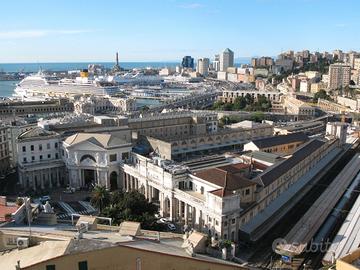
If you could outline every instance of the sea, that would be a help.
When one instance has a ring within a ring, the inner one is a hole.
[[[0,63],[0,72],[10,73],[15,72],[27,72],[34,73],[40,70],[40,69],[48,71],[66,71],[84,69],[88,68],[88,64],[98,64],[102,65],[106,68],[111,68],[114,66],[114,62],[75,62],[71,63],[70,62],[66,63]],[[172,61],[174,62],[120,62],[120,66],[125,69],[144,68],[152,67],[153,68],[159,68],[170,67],[174,68],[181,64],[178,62]],[[11,97],[16,86],[19,81],[0,81],[0,97]],[[235,65],[239,66],[242,64],[249,64],[252,58],[246,57],[242,57],[234,60],[236,61]]]

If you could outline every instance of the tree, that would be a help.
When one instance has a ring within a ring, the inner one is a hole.
[[[233,107],[234,110],[243,110],[246,106],[247,105],[246,100],[244,97],[237,97],[234,102]]]
[[[133,191],[125,193],[119,192],[115,192],[111,194],[110,202],[113,202],[100,213],[104,216],[112,218],[115,224],[118,224],[125,220],[130,221],[136,221],[141,223],[142,228],[152,228],[155,221],[155,216],[154,216],[157,212],[157,206],[152,203],[148,202],[144,195],[136,191]]]
[[[109,205],[110,201],[110,194],[108,190],[107,191],[105,186],[95,186],[95,187],[92,192],[91,197],[91,202],[94,206],[98,208],[101,213],[103,209]]]
[[[331,100],[330,96],[327,93],[324,89],[322,89],[320,90],[316,93],[314,95],[314,99],[313,97],[314,102],[317,102],[320,97],[320,99]]]

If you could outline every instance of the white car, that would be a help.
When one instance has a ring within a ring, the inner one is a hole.
[[[172,230],[170,231],[175,231],[176,230],[176,226],[174,224],[170,223],[168,224],[167,225],[168,229]]]
[[[158,220],[160,223],[169,223],[169,220],[166,218],[163,217]]]

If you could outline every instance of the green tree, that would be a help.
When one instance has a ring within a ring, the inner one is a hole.
[[[238,111],[239,110],[243,110],[246,106],[247,105],[246,100],[244,97],[237,97],[234,102],[233,107],[233,109]]]
[[[91,197],[91,202],[94,206],[98,208],[101,213],[103,209],[109,205],[110,201],[110,194],[108,190],[107,190],[105,186],[95,186],[95,187],[92,192]]]
[[[155,218],[154,216],[157,211],[157,206],[152,203],[148,202],[144,195],[136,191],[132,191],[125,193],[112,193],[111,200],[114,204],[112,204],[103,209],[104,210],[100,213],[104,216],[112,218],[115,224],[118,224],[125,220],[130,221],[136,221],[141,223],[142,228],[151,228],[154,226]]]
[[[331,100],[330,96],[327,93],[324,89],[319,90],[317,93],[314,94],[314,99],[313,97],[314,102],[317,102],[319,98],[327,100]]]

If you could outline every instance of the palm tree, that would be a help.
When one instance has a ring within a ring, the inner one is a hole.
[[[110,201],[110,194],[108,190],[107,190],[105,186],[101,186],[97,185],[98,186],[95,186],[92,192],[91,198],[91,202],[94,206],[98,208],[101,213],[103,209],[104,209],[104,207],[108,206]]]

